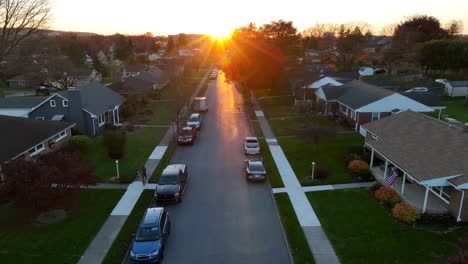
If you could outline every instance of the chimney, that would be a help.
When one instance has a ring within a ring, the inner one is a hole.
[[[67,91],[69,103],[68,112],[69,110],[69,120],[72,122],[76,123],[76,127],[80,132],[84,133],[86,132],[85,127],[85,123],[84,114],[82,108],[81,92],[79,88],[71,87],[69,87]]]

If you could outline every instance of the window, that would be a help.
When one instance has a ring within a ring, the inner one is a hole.
[[[50,100],[50,106],[52,107],[56,107],[56,101],[54,100]]]
[[[375,121],[380,119],[380,113],[378,112],[373,112],[372,115],[372,121]]]
[[[105,114],[103,114],[98,117],[99,126],[101,126],[105,124]]]
[[[25,85],[25,81],[20,81],[17,83],[21,86],[24,86]]]
[[[41,120],[45,120],[45,118],[43,117],[37,117],[34,119]]]
[[[356,120],[356,112],[351,110],[351,118],[354,120]]]
[[[340,104],[339,106],[339,110],[343,113],[347,114],[347,107],[343,105]]]
[[[68,107],[68,101],[67,100],[63,100],[62,102],[62,106],[64,107]]]
[[[44,144],[42,143],[38,145],[37,145],[33,148],[29,150],[29,153],[31,157],[38,154],[39,153],[45,149]]]
[[[54,142],[57,142],[61,140],[67,136],[67,132],[65,131],[63,131],[58,134],[54,136]]]

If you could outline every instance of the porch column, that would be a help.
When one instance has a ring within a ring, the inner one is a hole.
[[[374,155],[374,150],[372,147],[371,151],[371,155],[370,166],[371,169],[373,167]]]
[[[462,207],[463,209],[464,194],[465,194],[464,190],[459,190],[463,192],[462,193],[460,205],[458,215],[457,220],[459,223],[462,219],[461,218]]]
[[[406,173],[404,173],[403,178],[402,186],[401,190],[401,194],[404,194],[405,188],[406,177]]]
[[[440,121],[441,117],[442,109],[439,109],[439,113],[438,118]]]
[[[115,126],[116,122],[115,110],[112,111],[113,123]]]
[[[425,213],[426,212],[427,204],[428,197],[429,191],[429,186],[426,186],[425,196],[424,198],[423,209],[422,213]]]
[[[328,111],[327,110],[328,104],[327,106],[327,101],[325,101],[325,109],[324,113],[325,111],[325,116],[328,116]]]
[[[388,178],[387,177],[388,162],[388,160],[386,160],[385,163],[384,175],[384,179]]]
[[[119,105],[116,110],[117,115],[116,113],[117,120],[117,123],[120,123],[119,112]]]

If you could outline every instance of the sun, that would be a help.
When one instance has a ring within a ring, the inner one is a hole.
[[[216,30],[216,31],[211,32],[210,35],[212,39],[221,40],[225,40],[230,38],[231,36],[231,31]]]

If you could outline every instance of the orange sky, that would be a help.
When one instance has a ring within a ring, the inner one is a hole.
[[[354,21],[365,21],[373,24],[377,32],[382,26],[400,21],[406,17],[417,14],[426,14],[435,16],[445,23],[452,19],[463,20],[465,26],[464,33],[468,35],[468,0],[400,0],[386,1],[364,0],[357,1],[339,0],[318,1],[314,0],[290,0],[286,1],[268,0],[238,0],[234,1],[212,0],[171,0],[167,1],[147,0],[51,0],[54,18],[52,29],[101,33],[106,34],[122,33],[127,34],[141,34],[147,32],[152,32],[156,35],[162,35],[182,33],[206,33],[218,35],[226,35],[234,28],[245,25],[250,22],[254,22],[259,25],[280,19],[293,21],[295,26],[301,31],[317,23],[340,23]]]

